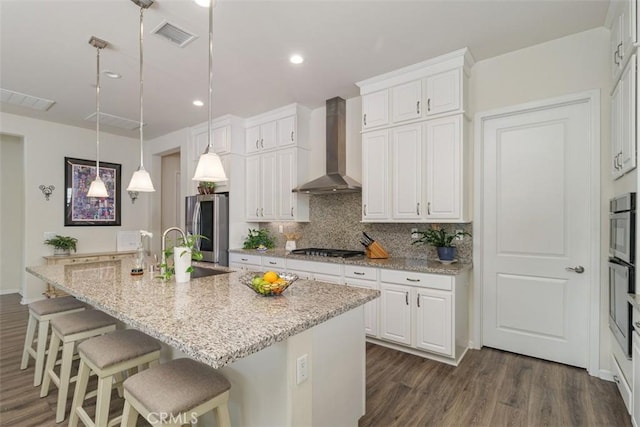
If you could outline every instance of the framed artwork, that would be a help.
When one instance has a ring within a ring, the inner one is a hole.
[[[105,184],[109,196],[104,198],[86,197],[91,183],[96,177],[96,162],[87,160],[65,157],[65,226],[121,226],[121,164],[100,162],[100,176]]]

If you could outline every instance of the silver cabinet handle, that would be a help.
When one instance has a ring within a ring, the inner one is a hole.
[[[367,124],[366,118],[367,114],[365,113],[363,116],[363,125],[366,126]]]
[[[430,206],[431,208],[431,202],[428,202],[427,205],[427,214],[430,215],[431,215],[431,211]]]
[[[417,101],[416,104],[416,113],[419,114],[420,114],[420,101]]]
[[[419,217],[420,213],[420,205],[419,201],[416,205],[416,213]]]
[[[405,299],[406,305],[409,305],[409,292],[405,292]]]
[[[620,50],[623,46],[623,42],[620,42],[617,47],[616,52],[620,52],[618,55],[621,61],[623,60],[624,56],[624,48],[621,53]]]
[[[264,145],[262,137],[260,140],[260,144],[261,148],[265,149],[264,148]]]
[[[360,275],[361,276],[365,275],[365,273],[361,272],[354,271],[355,276],[356,275]]]
[[[572,271],[576,273],[581,274],[585,271],[584,267],[579,265],[580,266],[572,267],[566,267],[565,270],[568,271]]]
[[[259,215],[259,210],[257,207],[256,210],[255,216],[258,217]]]
[[[614,59],[614,63],[617,65],[620,65],[620,62],[618,61],[619,53],[617,49],[616,51],[614,51],[613,55]]]
[[[427,101],[427,111],[429,112],[431,111],[430,104],[430,98],[428,98]]]
[[[407,276],[406,280],[410,282],[420,282],[420,279],[416,279],[408,278]]]
[[[292,142],[294,141],[294,131],[291,131],[290,137]]]
[[[635,326],[640,329],[640,321],[636,321],[638,322],[635,322]]]
[[[294,217],[294,209],[292,206],[291,209],[290,216],[293,217]]]
[[[618,376],[616,375],[613,376],[614,381],[618,384],[620,383],[620,380]]]
[[[363,213],[365,217],[367,214],[367,206],[365,203],[363,206]]]
[[[263,212],[263,208],[260,208],[260,216],[263,217],[264,216]]]
[[[259,149],[259,139],[257,139],[255,145],[256,145],[256,149]]]
[[[241,261],[247,262],[249,260],[246,258],[241,258]]]
[[[270,261],[269,260],[269,264],[274,265],[278,264],[276,263],[278,262]]]
[[[417,307],[420,307],[420,295],[418,292],[417,297]]]

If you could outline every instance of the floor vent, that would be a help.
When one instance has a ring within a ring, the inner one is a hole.
[[[0,102],[15,105],[40,111],[47,111],[56,101],[46,99],[9,90],[0,88]]]
[[[160,36],[171,42],[179,47],[184,47],[191,42],[197,38],[197,36],[165,20],[157,27],[150,33]]]
[[[120,128],[122,129],[131,130],[139,129],[139,124],[140,122],[117,116],[101,112],[100,115],[100,124],[102,125]],[[96,114],[95,112],[85,118],[86,121],[95,122],[96,120]]]

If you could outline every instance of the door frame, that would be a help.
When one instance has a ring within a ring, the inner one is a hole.
[[[589,314],[587,356],[587,370],[591,375],[600,376],[600,318],[601,240],[601,214],[600,210],[601,200],[600,109],[600,89],[595,89],[582,92],[515,105],[476,113],[474,119],[474,207],[473,222],[474,226],[473,251],[473,315],[470,347],[479,349],[483,346],[482,331],[483,308],[482,303],[484,289],[482,279],[484,270],[482,248],[484,240],[483,195],[484,185],[483,179],[484,173],[484,144],[483,135],[485,122],[492,119],[564,106],[587,103],[589,107],[590,139],[588,147],[590,151],[589,212],[589,249],[590,255],[587,267],[593,272],[589,286]]]

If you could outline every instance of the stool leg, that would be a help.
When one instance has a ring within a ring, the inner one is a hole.
[[[231,427],[230,416],[227,401],[228,403],[228,399],[229,391],[225,392],[226,396],[224,396],[224,399],[216,408],[217,427]]]
[[[113,376],[106,376],[108,377],[99,378],[98,382],[96,402],[95,423],[96,426],[106,426],[108,421],[109,407],[110,405]]]
[[[30,354],[28,349],[32,347],[35,331],[35,326],[36,321],[34,316],[31,313],[29,316],[23,352],[20,368],[22,370],[26,369],[28,365]]]
[[[133,408],[129,401],[125,400],[122,418],[121,423],[121,427],[135,427],[137,423],[138,411],[134,408]]]
[[[65,419],[66,403],[68,395],[68,391],[71,374],[71,368],[73,356],[73,352],[75,343],[74,341],[64,343],[62,355],[62,362],[60,370],[59,385],[56,415],[56,423],[60,423]]]
[[[89,366],[81,359],[72,403],[69,422],[69,427],[76,427],[78,423],[78,409],[82,408],[87,388],[90,371]]]
[[[42,381],[43,370],[43,366],[45,361],[45,353],[50,321],[48,320],[41,320],[39,323],[37,343],[36,358],[35,363],[34,386],[40,385]]]
[[[41,389],[40,397],[44,397],[48,395],[50,386],[51,378],[55,364],[60,344],[60,338],[56,334],[52,332],[46,363]]]

